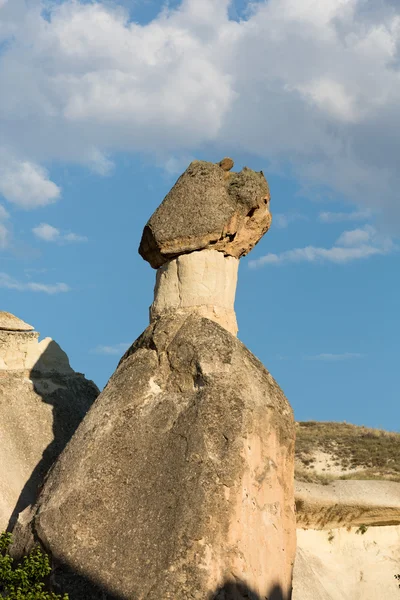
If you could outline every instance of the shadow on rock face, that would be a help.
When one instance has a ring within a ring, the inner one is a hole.
[[[29,378],[32,382],[36,393],[44,403],[52,406],[52,417],[53,439],[44,450],[41,458],[32,471],[22,490],[9,520],[7,531],[12,531],[21,512],[35,502],[48,472],[71,438],[75,431],[99,393],[97,386],[91,381],[85,379],[82,374],[74,372],[70,367],[67,357],[55,341],[51,341],[33,367],[29,374]],[[29,421],[29,413],[25,416]],[[37,431],[39,437],[41,432]]]
[[[266,596],[261,596],[253,590],[248,587],[245,583],[227,582],[214,593],[210,596],[208,600],[291,600],[291,594],[289,595],[284,594],[280,586],[274,586]]]
[[[62,594],[68,593],[70,600],[128,600],[125,596],[117,595],[110,592],[102,586],[97,585],[87,578],[66,565],[60,564],[53,564],[53,568],[50,583],[51,591],[55,593]]]
[[[96,585],[90,580],[69,567],[65,565],[60,564],[58,565],[53,565],[53,569],[51,585],[51,590],[56,593],[61,594],[68,593],[71,600],[136,600],[135,596],[116,595],[108,591],[105,587]],[[203,600],[291,600],[291,594],[288,595],[284,594],[280,586],[274,586],[266,596],[261,596],[253,590],[243,583],[239,583],[227,582],[210,594]],[[180,597],[175,600],[187,600],[189,599]],[[161,597],[157,600],[164,600]],[[151,595],[152,599],[156,597]]]

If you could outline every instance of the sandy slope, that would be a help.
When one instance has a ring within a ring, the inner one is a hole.
[[[348,480],[335,482],[325,486],[300,482],[296,482],[297,534],[297,550],[294,574],[294,591],[293,600],[400,600],[400,593],[394,575],[400,572],[400,483],[385,481]]]
[[[394,575],[400,571],[400,526],[384,526],[382,527],[370,527],[364,534],[356,533],[357,528],[352,528],[348,531],[344,528],[329,530],[308,530],[298,529],[298,549],[295,563],[293,600],[399,600],[400,594]]]

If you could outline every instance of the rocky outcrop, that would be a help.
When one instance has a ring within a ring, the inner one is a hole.
[[[70,566],[112,593],[125,598],[153,600],[194,598],[203,600],[227,578],[247,582],[262,598],[276,583],[289,592],[295,542],[292,480],[293,466],[293,423],[291,410],[279,387],[257,359],[235,338],[212,321],[192,315],[161,319],[147,329],[122,359],[120,365],[53,469],[40,498],[34,519],[34,532],[58,561]],[[58,571],[61,589],[70,592],[73,598],[80,598],[78,589],[64,587],[63,572]]]
[[[290,598],[295,546],[295,524],[293,482],[294,460],[294,422],[290,405],[271,375],[234,335],[237,329],[233,306],[238,262],[237,257],[249,251],[270,224],[265,177],[247,169],[238,174],[229,174],[229,161],[220,166],[197,161],[190,166],[146,226],[140,250],[153,266],[161,266],[158,272],[150,325],[122,358],[117,369],[52,470],[33,511],[20,520],[14,548],[22,552],[37,538],[52,555],[55,567],[53,582],[56,592],[68,592],[74,600],[105,598],[132,600],[237,600],[248,598]]]
[[[36,500],[39,489],[49,468],[60,453],[99,392],[96,386],[70,367],[67,356],[50,337],[38,342],[39,334],[33,328],[9,313],[0,312],[0,531],[13,526],[19,513]]]
[[[157,268],[179,255],[203,249],[212,249],[236,258],[246,255],[255,245],[269,228],[271,223],[271,215],[269,209],[270,194],[267,182],[262,172],[255,172],[247,168],[238,173],[226,171],[222,160],[221,165],[200,161],[193,161],[181,176],[145,226],[139,249],[141,256],[150,263],[153,268]]]

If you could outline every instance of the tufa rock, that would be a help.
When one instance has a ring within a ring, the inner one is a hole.
[[[158,268],[170,260],[180,255],[198,250],[212,249],[236,258],[246,255],[255,245],[269,228],[271,223],[271,215],[269,209],[270,194],[267,182],[262,172],[255,172],[245,167],[240,173],[229,173],[220,165],[202,161],[194,161],[180,177],[145,226],[139,248],[140,255],[150,263],[153,268]]]
[[[293,498],[294,426],[292,411],[284,395],[270,374],[242,343],[217,324],[196,314],[174,315],[158,319],[144,332],[122,358],[116,371],[50,473],[34,511],[29,527],[16,533],[16,541],[27,550],[36,538],[52,554],[55,568],[53,583],[58,592],[68,592],[74,600],[115,597],[127,600],[207,600],[227,581],[233,581],[265,598],[278,587],[289,598],[295,547],[295,523]]]
[[[26,323],[12,314],[8,312],[4,311],[0,311],[0,330],[13,331],[31,331],[35,328]]]
[[[74,372],[70,366],[68,358],[65,352],[61,349],[59,345],[50,338],[45,338],[40,342],[38,341],[39,333],[34,331],[17,329],[13,330],[0,329],[0,371],[19,371],[30,370],[34,368],[42,372],[49,371],[47,372],[55,371],[73,374]],[[19,322],[15,325],[20,327],[23,322],[13,317]]]
[[[197,313],[218,323],[235,336],[238,330],[234,306],[239,260],[216,251],[210,250],[202,250],[179,256],[159,268],[157,272],[154,301],[150,309],[150,322],[154,321],[161,317],[174,313],[181,314]]]
[[[234,336],[237,330],[234,303],[239,257],[247,253],[270,226],[268,185],[263,175],[244,168],[240,173],[230,173],[218,165],[197,161],[191,164],[146,225],[140,248],[142,255],[158,270],[154,301],[150,310],[151,323],[120,361],[117,369],[49,474],[34,510],[23,513],[15,533],[15,551],[17,555],[37,540],[52,554],[55,569],[52,578],[55,592],[68,594],[75,600],[98,600],[102,598],[132,600],[209,600],[253,597],[290,597],[295,547],[295,524],[293,483],[295,430],[292,411],[280,388],[262,364]]]
[[[10,313],[0,312],[0,526],[0,530],[12,527],[20,512],[36,500],[39,488],[49,468],[62,450],[99,392],[96,386],[71,368],[67,356],[50,337],[38,342],[39,334],[28,325]]]

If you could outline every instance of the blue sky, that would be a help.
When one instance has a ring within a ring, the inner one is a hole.
[[[237,171],[245,166],[264,171],[271,187],[273,226],[248,257],[241,260],[236,305],[240,339],[259,357],[283,388],[299,420],[338,420],[399,431],[397,363],[400,334],[399,238],[400,81],[399,77],[400,11],[393,2],[354,0],[272,0],[252,3],[223,0],[188,0],[163,4],[157,0],[109,2],[0,0],[0,308],[14,313],[60,343],[74,367],[103,387],[124,351],[147,325],[156,272],[136,253],[144,224],[193,157],[214,162],[231,155]]]

